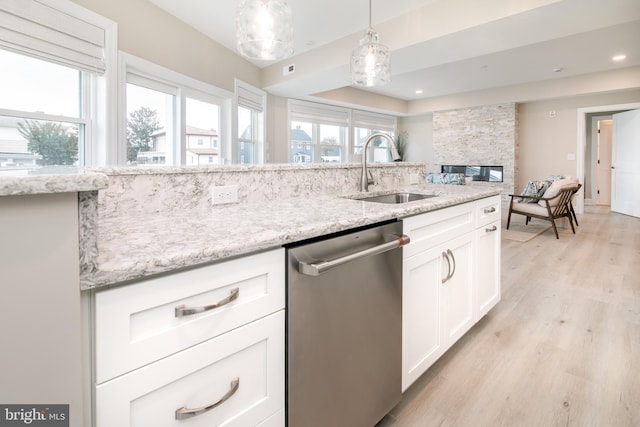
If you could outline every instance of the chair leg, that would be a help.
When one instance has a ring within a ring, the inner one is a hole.
[[[550,219],[556,238],[557,239],[559,239],[559,236],[555,222],[553,218]]]
[[[577,218],[576,214],[572,205],[572,203],[570,203],[570,210],[574,220],[576,226],[579,226],[577,219]]]
[[[507,222],[506,227],[507,231],[509,228],[511,218],[512,210],[512,207],[510,203],[510,207],[509,209]]]
[[[529,225],[528,224],[531,219],[531,217],[527,216],[526,218],[525,225]]]
[[[567,216],[573,232],[574,235],[575,233],[575,229],[573,223],[571,211],[570,213],[569,211]]]

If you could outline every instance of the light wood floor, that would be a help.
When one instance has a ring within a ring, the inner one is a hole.
[[[585,214],[578,216],[579,225],[574,236],[569,228],[559,228],[560,240],[556,240],[551,229],[526,243],[502,239],[502,301],[418,380],[405,394],[401,403],[379,423],[377,427],[471,426],[475,427],[514,426],[640,426],[640,219],[609,212],[609,208],[587,207]],[[512,221],[525,219],[514,217]]]

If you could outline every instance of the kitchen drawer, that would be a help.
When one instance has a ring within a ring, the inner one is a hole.
[[[171,356],[96,386],[96,427],[165,427],[236,426],[241,427],[257,425],[282,412],[284,408],[284,309],[276,313],[209,340]],[[225,396],[229,397],[217,406],[201,414],[182,420],[177,419],[176,411],[181,408],[193,409],[208,406],[220,400]],[[234,393],[233,381],[237,378],[237,388]]]
[[[284,248],[243,257],[103,291],[95,292],[95,336],[96,382],[100,383],[150,363],[284,308],[285,303]],[[238,297],[225,304],[202,313],[177,317],[176,306],[201,307],[223,302],[236,292]]]
[[[477,224],[476,227],[480,227],[500,220],[501,216],[501,199],[499,195],[494,196],[483,199],[476,201]]]
[[[407,246],[403,247],[403,256],[405,259],[422,251],[460,235],[475,229],[475,206],[472,202],[462,204],[439,210],[425,213],[409,217],[403,218],[403,232],[410,237],[411,241]]]

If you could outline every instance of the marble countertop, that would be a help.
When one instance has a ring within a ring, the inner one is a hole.
[[[108,177],[104,174],[85,170],[81,168],[73,167],[44,167],[31,170],[4,171],[0,172],[0,196],[8,196],[42,194],[91,191],[99,190],[107,187],[108,183]]]
[[[98,219],[98,253],[97,270],[81,275],[81,289],[85,290],[116,284],[231,257],[244,255],[327,234],[396,218],[401,218],[499,194],[500,190],[493,187],[440,185],[426,184],[400,189],[423,194],[437,194],[437,197],[397,205],[369,202],[353,199],[358,195],[303,197],[293,197],[275,201],[215,206],[205,209],[159,211],[145,215],[120,216],[115,218]]]

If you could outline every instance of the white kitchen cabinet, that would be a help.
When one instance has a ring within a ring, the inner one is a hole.
[[[474,300],[474,316],[476,321],[480,320],[484,315],[499,302],[501,294],[501,210],[501,199],[499,195],[476,201],[477,224],[476,233],[476,280]]]
[[[140,427],[207,426],[234,426],[241,427],[258,425],[284,409],[284,311],[280,311],[171,356],[96,386],[96,426]],[[220,404],[208,410],[203,409],[216,403]],[[200,408],[202,413],[188,417]]]
[[[95,293],[96,365],[96,381],[99,383],[155,361],[283,308],[285,304],[284,249],[277,249],[155,278],[144,280],[134,284],[100,291]],[[210,310],[190,315],[177,315],[181,308],[206,307]]]
[[[405,390],[419,377],[452,345],[474,324],[472,299],[474,231],[464,232],[465,226],[449,230],[449,239],[431,248],[403,259],[403,367],[402,390]],[[411,237],[411,232],[405,228],[405,233]],[[465,210],[456,209],[457,213]],[[472,215],[472,211],[467,209],[468,213]],[[461,229],[463,234],[459,235]]]
[[[404,218],[404,231],[411,239],[411,243],[403,249],[403,369],[402,386],[403,392],[478,321],[477,320],[499,301],[500,245],[500,210],[495,208],[496,199],[499,207],[499,197],[463,204],[433,212]],[[497,224],[497,233],[486,231]]]
[[[284,396],[284,308],[285,302],[284,249],[279,249],[242,257],[110,289],[97,291],[95,295],[95,418],[97,427],[126,426],[222,425],[231,426],[284,424]],[[190,409],[210,406],[220,399],[222,403],[186,421],[175,411],[183,406]]]
[[[501,261],[500,254],[501,232],[501,223],[499,220],[479,227],[476,231],[476,250],[477,270],[475,292],[474,317],[476,321],[480,320],[485,314],[499,302],[501,293],[500,280],[500,269]]]

